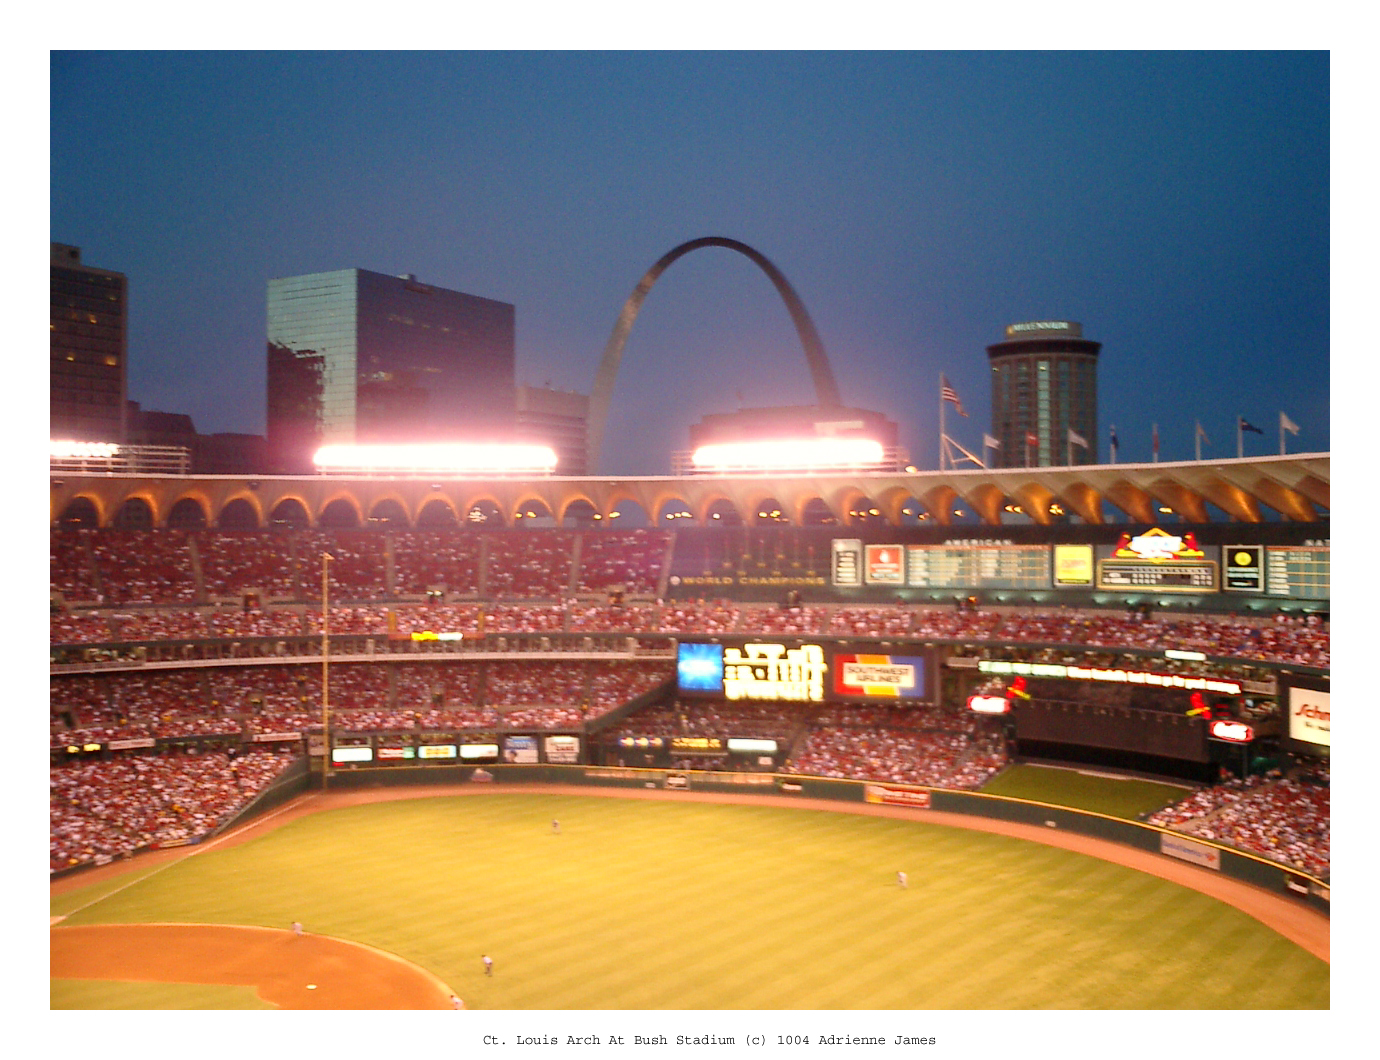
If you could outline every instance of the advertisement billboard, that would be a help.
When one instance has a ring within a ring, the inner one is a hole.
[[[868,585],[904,585],[906,580],[904,560],[905,550],[901,545],[865,545],[865,580]]]
[[[1081,544],[1054,545],[1054,583],[1056,587],[1087,587],[1093,583],[1093,549],[1091,545]]]
[[[1288,738],[1299,745],[1301,750],[1317,753],[1330,751],[1330,691],[1291,685],[1288,690]]]
[[[453,744],[430,744],[417,747],[418,759],[453,759],[457,757],[457,747]]]
[[[907,806],[918,808],[931,808],[931,795],[928,789],[918,787],[876,784],[866,784],[864,790],[864,799],[866,803],[880,805]]]
[[[553,763],[575,763],[579,761],[580,749],[580,742],[579,737],[567,735],[554,735],[545,737],[544,742],[546,761]]]
[[[841,654],[834,655],[834,670],[833,691],[836,696],[845,698],[925,699],[925,658],[914,656],[897,656],[878,654]]]
[[[503,743],[503,761],[510,763],[518,763],[531,764],[538,762],[538,752],[536,736],[528,735],[512,735],[504,737]]]
[[[1222,577],[1224,590],[1260,593],[1265,587],[1265,579],[1263,557],[1263,545],[1225,545],[1222,550]]]

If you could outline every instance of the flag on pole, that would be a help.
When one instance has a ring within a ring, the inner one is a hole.
[[[1210,443],[1210,439],[1201,424],[1195,423],[1196,432],[1195,435],[1195,441],[1201,441]]]
[[[1088,443],[1085,438],[1070,428],[1068,431],[1068,440],[1070,444],[1080,446],[1084,448],[1088,448]]]
[[[966,417],[969,416],[964,409],[956,392],[950,385],[945,376],[941,375],[941,400],[953,403],[959,415]]]
[[[989,434],[984,434],[983,439],[984,447],[995,448],[1001,448],[1001,444],[999,440]]]
[[[1116,429],[1114,425],[1111,425],[1109,433],[1110,443],[1115,448],[1118,444],[1118,439]]]
[[[1239,427],[1241,431],[1263,434],[1263,431],[1259,428],[1251,424],[1242,417],[1239,417]]]
[[[1032,447],[1037,447],[1040,442],[1036,433],[1029,430],[1026,435],[1026,445]]]
[[[1280,429],[1287,431],[1291,434],[1297,436],[1301,428],[1295,423],[1281,410],[1279,414]]]
[[[1152,425],[1152,447],[1153,461],[1158,463],[1159,447],[1159,438],[1157,423]]]

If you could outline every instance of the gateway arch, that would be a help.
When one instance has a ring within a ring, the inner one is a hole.
[[[616,375],[629,333],[647,295],[663,272],[680,257],[704,247],[720,247],[738,252],[756,264],[767,275],[781,297],[795,325],[811,374],[819,406],[824,407],[839,407],[842,403],[830,364],[816,330],[803,303],[780,270],[761,253],[741,242],[723,237],[703,237],[680,244],[660,258],[643,276],[625,303],[605,348],[591,394],[587,427],[587,462],[590,474],[596,473]]]

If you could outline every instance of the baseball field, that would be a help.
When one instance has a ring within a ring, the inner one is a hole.
[[[563,790],[425,791],[309,795],[230,838],[67,881],[51,888],[52,1008],[447,1008],[456,993],[468,1008],[509,1010],[1324,1009],[1330,1005],[1325,919],[1289,901],[1237,883],[1245,899],[1193,889],[1231,882],[1156,855],[1125,851],[1124,864],[1052,842],[946,824],[909,810],[790,806],[759,797],[743,803],[685,793],[624,791],[620,797]],[[1276,903],[1295,928],[1269,927]]]

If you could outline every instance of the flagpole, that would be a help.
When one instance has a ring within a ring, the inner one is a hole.
[[[322,573],[322,619],[321,642],[322,676],[322,698],[323,758],[321,791],[325,794],[330,773],[331,759],[329,716],[329,593],[329,584],[328,579],[329,563],[334,557],[330,554],[323,551],[321,555]]]
[[[1238,413],[1237,424],[1237,458],[1240,459],[1243,457],[1243,452],[1242,429],[1243,417]]]
[[[1202,430],[1199,422],[1195,419],[1195,461],[1201,461],[1201,446]]]
[[[1282,409],[1279,414],[1279,451],[1280,455],[1285,455],[1285,439],[1284,414]]]
[[[945,467],[946,439],[945,416],[944,383],[944,377],[941,372],[941,379],[939,409],[939,467],[942,471]]]

